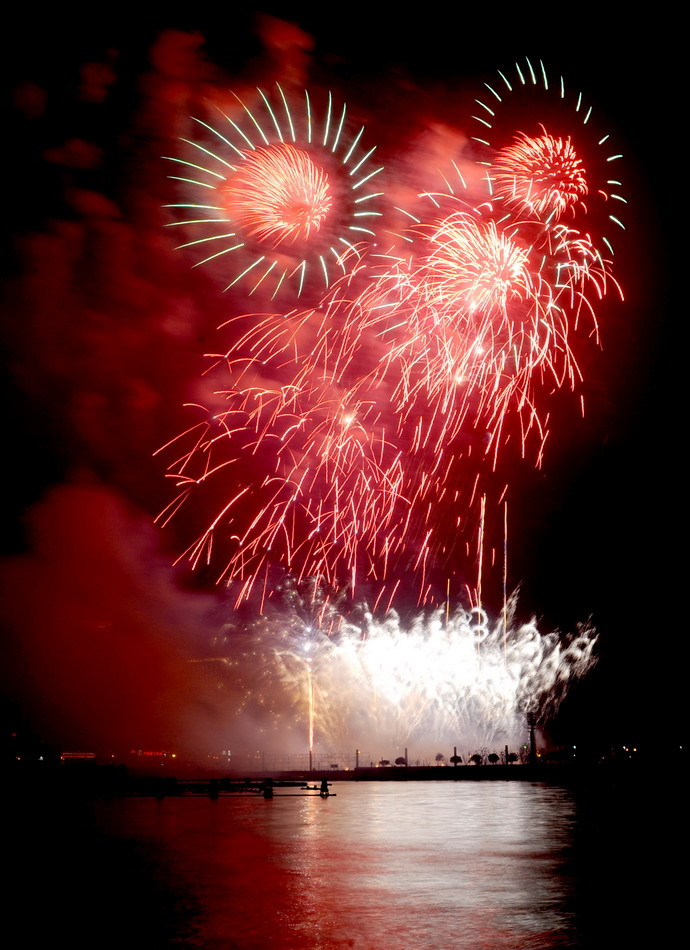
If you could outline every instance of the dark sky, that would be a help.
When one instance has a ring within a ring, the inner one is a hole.
[[[579,88],[607,123],[624,157],[627,234],[618,241],[615,267],[626,301],[608,296],[597,310],[602,347],[583,354],[590,411],[583,422],[564,397],[554,403],[555,433],[542,468],[511,466],[510,584],[521,585],[523,610],[567,631],[591,616],[600,633],[600,666],[566,703],[563,729],[622,742],[680,739],[687,650],[682,616],[680,566],[685,538],[679,446],[682,442],[679,326],[682,318],[675,253],[676,209],[681,194],[680,91],[671,27],[659,20],[632,23],[566,11],[522,19],[438,12],[428,21],[403,19],[400,10],[356,19],[272,10],[292,27],[247,8],[220,17],[123,19],[119,24],[55,21],[28,22],[5,35],[2,68],[3,113],[6,126],[2,344],[4,356],[6,521],[0,570],[7,721],[26,721],[55,739],[106,743],[197,740],[216,712],[184,661],[205,651],[210,629],[225,608],[170,567],[180,540],[153,527],[152,519],[169,499],[157,448],[181,428],[180,405],[195,394],[195,381],[218,324],[232,315],[233,298],[218,296],[218,285],[175,253],[160,207],[170,196],[162,155],[171,153],[183,119],[219,89],[292,81],[334,90],[348,100],[393,170],[436,122],[464,132],[475,95],[484,81],[528,55]]]

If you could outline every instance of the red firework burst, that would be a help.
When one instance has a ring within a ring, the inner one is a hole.
[[[495,183],[495,193],[510,205],[518,207],[522,212],[536,216],[541,219],[557,220],[567,209],[571,208],[587,194],[588,188],[582,161],[577,155],[570,138],[556,138],[543,129],[543,135],[534,138],[519,132],[514,143],[499,150],[492,166],[492,176]]]
[[[514,133],[491,146],[486,179],[491,194],[478,206],[449,186],[451,194],[430,195],[435,211],[404,236],[404,254],[348,248],[355,266],[339,262],[344,275],[323,293],[316,308],[253,318],[249,330],[233,338],[219,362],[227,380],[202,411],[202,421],[180,438],[190,440],[181,457],[169,467],[181,492],[168,510],[174,511],[189,497],[211,489],[215,512],[185,554],[194,564],[211,559],[212,547],[220,540],[225,561],[219,577],[237,583],[238,599],[246,598],[274,563],[297,575],[323,578],[335,587],[354,586],[363,577],[384,585],[402,567],[415,574],[423,601],[435,558],[449,555],[453,533],[468,523],[468,512],[479,496],[478,483],[511,437],[539,464],[548,432],[548,414],[541,406],[543,392],[575,385],[580,377],[572,344],[582,310],[589,314],[596,338],[595,302],[605,294],[611,270],[588,233],[560,219],[590,212],[584,200],[616,198],[591,180],[572,137],[552,135],[542,124],[540,135]],[[237,149],[232,170],[216,188],[228,219],[249,239],[285,254],[304,242],[318,242],[329,225],[343,190],[332,190],[331,166],[316,161],[313,153],[281,138],[257,147]],[[439,524],[439,513],[455,504],[453,525]],[[532,84],[540,93],[550,91],[543,71],[543,85],[532,72]]]
[[[592,106],[587,106],[581,93],[567,93],[565,79],[550,77],[543,63],[534,64],[528,59],[515,64],[514,70],[499,71],[495,81],[485,84],[485,92],[476,101],[481,111],[473,117],[481,129],[472,137],[482,150],[481,163],[485,165],[496,199],[517,214],[530,216],[545,224],[552,224],[568,209],[574,217],[587,214],[586,232],[592,248],[599,250],[604,245],[612,252],[612,229],[623,229],[618,210],[625,201],[615,170],[621,155],[611,149],[611,137],[594,118]],[[580,231],[586,229],[580,220]]]
[[[223,118],[219,128],[196,118],[197,137],[183,139],[183,156],[167,158],[185,171],[172,177],[183,188],[183,200],[167,206],[181,216],[169,226],[186,229],[190,236],[178,249],[211,250],[193,265],[212,265],[221,276],[231,276],[224,290],[241,285],[249,295],[261,288],[273,297],[290,289],[298,296],[310,285],[321,295],[337,276],[347,272],[347,262],[362,242],[376,237],[374,226],[382,214],[378,204],[383,192],[372,189],[372,181],[384,168],[369,165],[376,148],[362,151],[363,126],[354,136],[348,129],[346,106],[337,115],[329,93],[325,116],[318,121],[313,117],[311,100],[305,90],[303,108],[291,107],[280,85],[274,102],[259,89],[257,104],[251,109],[237,97],[219,112]]]
[[[460,212],[450,215],[441,221],[428,238],[431,252],[423,266],[429,283],[427,294],[433,289],[433,294],[441,302],[444,313],[463,315],[479,312],[487,314],[498,312],[506,316],[511,302],[524,302],[535,297],[535,287],[530,269],[529,248],[521,247],[515,239],[500,231],[494,221],[485,222],[470,214]]]
[[[244,160],[237,173],[229,181],[223,195],[224,204],[231,218],[250,235],[273,246],[308,240],[311,234],[318,230],[331,209],[333,199],[330,193],[327,172],[315,164],[307,153],[289,144],[280,143],[244,153]]]

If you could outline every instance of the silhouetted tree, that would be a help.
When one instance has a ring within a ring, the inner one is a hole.
[[[400,756],[395,759],[395,765],[400,766],[405,766],[407,765],[407,761],[404,757]]]
[[[500,758],[498,754],[494,752],[495,753],[490,753],[488,756],[488,761],[493,765],[497,764],[499,762],[499,758]]]
[[[440,752],[436,754],[435,759],[435,760],[438,766],[439,765],[443,762],[444,758],[445,758],[443,753]]]

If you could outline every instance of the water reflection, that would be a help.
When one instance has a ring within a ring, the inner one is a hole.
[[[302,855],[304,921],[321,920],[333,947],[344,929],[352,947],[448,948],[449,933],[462,938],[462,947],[562,946],[553,938],[558,931],[567,936],[574,927],[570,881],[557,873],[568,838],[574,806],[565,790],[513,784],[473,787],[465,782],[458,786],[411,785],[393,789],[383,784],[356,794],[307,827],[301,843]]]
[[[546,950],[563,947],[591,948],[636,945],[645,925],[654,927],[654,946],[676,946],[684,905],[677,865],[679,824],[685,811],[682,783],[660,783],[655,775],[645,782],[594,780],[573,789],[521,781],[341,783],[333,787],[338,797],[210,798],[127,798],[87,803],[38,794],[18,801],[5,813],[4,839],[9,882],[5,884],[5,903],[23,929],[23,942],[36,947],[67,943],[72,950],[181,950],[450,950]]]
[[[336,798],[250,799],[135,801],[115,802],[108,819],[111,834],[133,834],[167,856],[167,872],[177,891],[187,888],[194,896],[198,910],[184,945],[194,947],[352,948],[356,950],[427,948],[515,948],[576,946],[572,880],[564,866],[572,841],[574,801],[568,790],[535,784],[485,783],[340,784]]]

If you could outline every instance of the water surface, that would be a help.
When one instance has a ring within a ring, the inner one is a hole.
[[[636,902],[652,895],[642,876],[648,874],[639,828],[629,829],[630,809],[610,792],[581,794],[562,786],[517,781],[505,782],[338,783],[331,787],[338,794],[324,801],[317,796],[189,798],[127,798],[96,802],[58,817],[50,807],[35,816],[21,858],[15,861],[15,897],[26,918],[27,937],[67,939],[72,947],[185,948],[192,950],[259,950],[265,948],[327,950],[444,950],[455,947],[471,950],[609,946],[631,932],[650,908]],[[665,908],[658,925],[668,924],[673,908]]]

